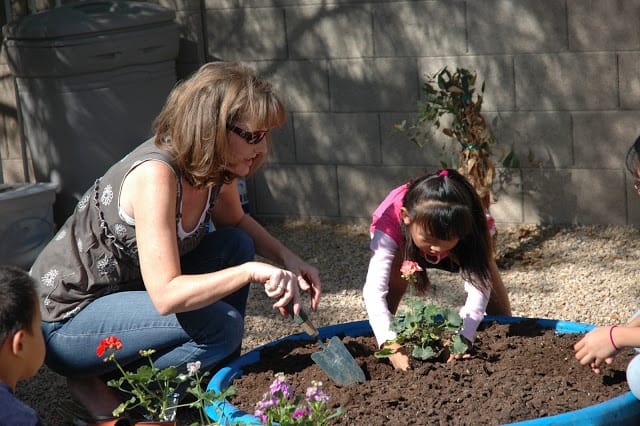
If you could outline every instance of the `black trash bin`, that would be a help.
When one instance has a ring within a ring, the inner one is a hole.
[[[31,152],[37,181],[57,183],[59,189],[54,207],[54,220],[59,226],[72,211],[84,191],[110,166],[150,135],[152,122],[176,81],[175,62],[178,51],[179,38],[174,11],[150,3],[111,0],[70,4],[29,16],[4,27],[4,39],[10,67],[15,76],[20,120],[25,140]]]

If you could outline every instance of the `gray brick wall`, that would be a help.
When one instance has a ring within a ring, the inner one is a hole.
[[[450,157],[440,147],[453,145],[442,135],[434,135],[435,143],[420,148],[392,128],[397,122],[414,119],[425,75],[435,73],[444,66],[473,68],[486,85],[484,111],[497,137],[496,153],[516,149],[523,167],[516,170],[499,168],[492,211],[499,223],[640,224],[640,200],[632,189],[633,180],[623,168],[626,149],[640,133],[640,34],[637,30],[640,0],[447,0],[425,1],[317,0],[157,0],[176,10],[182,36],[177,75],[185,76],[205,60],[240,60],[249,63],[262,75],[272,80],[288,105],[287,123],[274,132],[270,163],[248,182],[252,214],[260,218],[305,217],[341,221],[368,221],[372,211],[388,190],[424,170],[433,170]],[[0,143],[4,169],[7,165],[8,145]],[[2,132],[15,133],[7,119],[5,113]]]

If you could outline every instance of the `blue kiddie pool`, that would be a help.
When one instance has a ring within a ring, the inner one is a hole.
[[[614,425],[640,425],[640,401],[634,397],[630,391],[620,396],[601,403],[577,410],[552,416],[512,423],[509,425],[526,426],[573,425],[579,426]],[[287,340],[311,340],[306,334],[301,333],[283,338],[269,343],[250,351],[216,373],[209,382],[207,389],[219,392],[231,385],[234,379],[243,375],[242,367],[259,362],[261,349],[275,345]],[[220,401],[213,405],[206,407],[206,413],[212,420],[225,424],[233,424],[237,422],[248,425],[261,425],[258,418],[235,407],[227,401]],[[368,320],[358,321],[333,325],[319,328],[320,338],[327,339],[336,335],[359,336],[372,333]],[[535,319],[540,326],[554,329],[558,334],[571,333],[585,333],[596,327],[593,325],[559,320]],[[491,322],[495,321],[501,324],[510,324],[532,319],[521,317],[487,316],[483,322]]]

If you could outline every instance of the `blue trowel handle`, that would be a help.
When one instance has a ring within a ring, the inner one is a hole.
[[[317,338],[319,334],[316,328],[313,324],[309,319],[305,311],[301,307],[299,314],[293,314],[293,302],[290,302],[286,307],[287,312],[289,316],[293,318],[294,322],[301,327],[303,331],[313,338]]]

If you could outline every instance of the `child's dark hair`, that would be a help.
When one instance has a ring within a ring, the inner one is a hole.
[[[640,170],[640,137],[638,137],[633,144],[629,149],[626,156],[625,163],[627,169],[633,176],[637,178]]]
[[[26,271],[12,266],[0,265],[0,345],[12,334],[22,329],[33,332],[32,327],[33,318],[35,314],[35,310],[39,308],[36,297],[35,283]]]
[[[442,240],[460,239],[450,253],[450,257],[460,268],[463,278],[482,290],[490,288],[489,258],[491,251],[487,221],[483,207],[477,194],[467,179],[454,169],[446,169],[435,173],[421,176],[409,183],[409,187],[403,201],[403,206],[406,210],[411,222],[424,227],[432,237]],[[426,259],[422,256],[403,222],[402,230],[406,244],[405,249],[405,258],[418,262],[424,271],[416,276],[415,287],[418,292],[424,293],[429,287]]]

